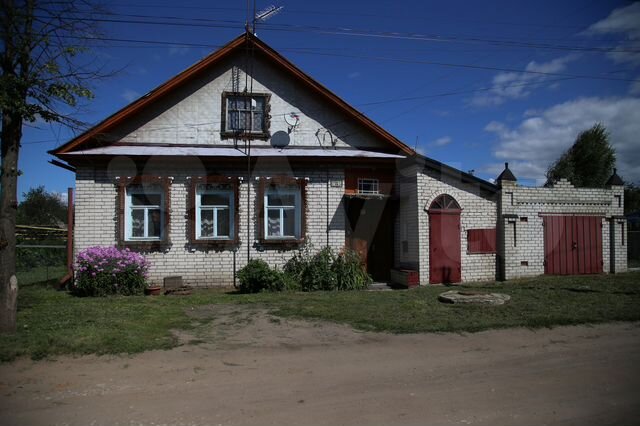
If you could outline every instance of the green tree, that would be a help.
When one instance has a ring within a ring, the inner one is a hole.
[[[0,13],[0,111],[2,120],[0,156],[1,160],[0,181],[0,332],[14,332],[16,325],[18,283],[16,278],[15,229],[18,202],[17,197],[18,161],[23,124],[40,120],[64,124],[78,129],[82,124],[72,116],[82,100],[93,98],[88,83],[101,76],[101,71],[87,48],[87,43],[97,37],[94,21],[89,19],[96,8],[85,0],[1,0]]]
[[[566,178],[577,187],[603,187],[613,171],[616,161],[615,151],[609,141],[609,134],[603,125],[598,123],[591,128],[580,133],[572,146],[557,160],[550,166],[546,174],[548,185],[562,178]]]
[[[22,225],[58,226],[67,222],[67,206],[60,197],[56,194],[46,191],[44,186],[40,186],[36,188],[31,188],[27,193],[23,193],[24,200],[18,206],[16,223]]]

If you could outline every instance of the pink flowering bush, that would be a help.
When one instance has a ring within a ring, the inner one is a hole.
[[[116,247],[91,247],[78,253],[76,260],[76,280],[73,290],[75,294],[82,296],[103,296],[116,294],[125,295],[143,294],[148,274],[149,263],[143,255],[129,250],[128,248],[120,249]]]

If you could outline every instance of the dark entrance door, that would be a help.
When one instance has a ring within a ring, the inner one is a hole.
[[[429,282],[433,284],[440,283],[456,283],[461,281],[461,252],[460,229],[460,216],[461,210],[457,202],[451,197],[447,195],[441,195],[433,202],[429,210]]]
[[[544,232],[545,260],[545,274],[560,275],[593,274],[602,273],[602,218],[594,216],[546,216],[543,218]]]
[[[346,213],[348,222],[345,245],[349,248],[359,253],[361,258],[365,264],[368,272],[375,281],[385,282],[389,281],[394,259],[393,230],[393,217],[394,211],[391,201],[387,198],[368,198],[352,196],[346,197],[345,204]]]

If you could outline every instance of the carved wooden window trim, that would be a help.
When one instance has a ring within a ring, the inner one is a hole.
[[[259,178],[257,203],[259,243],[267,246],[290,247],[296,247],[304,244],[306,236],[306,227],[307,193],[306,189],[307,183],[307,179],[285,176],[278,176],[271,178]],[[264,196],[269,188],[279,186],[296,186],[300,192],[300,234],[298,238],[267,238],[265,234],[265,213]]]
[[[236,246],[239,242],[239,233],[240,225],[239,220],[240,216],[239,211],[239,178],[235,177],[228,177],[216,175],[192,178],[189,189],[188,206],[188,224],[187,228],[189,244],[196,247],[203,248],[223,248]],[[197,238],[196,219],[197,212],[196,207],[197,187],[202,184],[229,184],[233,193],[232,199],[233,205],[233,232],[230,238],[208,239]]]
[[[127,247],[148,250],[162,249],[170,244],[171,210],[171,178],[166,177],[150,176],[143,175],[134,177],[124,177],[118,178],[117,184],[118,200],[117,224],[118,234],[118,245],[122,247]],[[127,236],[125,215],[129,213],[126,210],[127,188],[131,186],[155,186],[159,187],[162,192],[163,198],[163,223],[162,238],[158,240],[128,240]]]

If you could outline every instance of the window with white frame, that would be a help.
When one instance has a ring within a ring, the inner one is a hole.
[[[141,240],[162,240],[164,236],[164,191],[159,187],[128,186],[126,191],[125,208],[125,226],[126,232],[125,239],[130,241]]]
[[[358,178],[358,194],[379,194],[379,180],[371,178]]]
[[[264,196],[264,234],[266,239],[296,239],[300,238],[301,232],[301,193],[299,187],[273,187],[266,190]]]
[[[267,132],[266,125],[266,117],[268,96],[259,94],[248,95],[244,94],[229,94],[225,93],[223,100],[226,112],[225,119],[225,132],[238,132],[263,134]]]
[[[202,184],[197,186],[196,191],[196,239],[230,239],[234,234],[234,191],[227,185]]]

